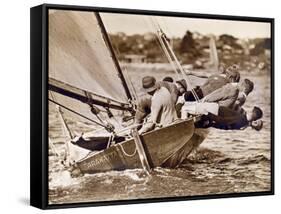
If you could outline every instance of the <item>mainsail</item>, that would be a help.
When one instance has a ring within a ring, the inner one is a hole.
[[[131,99],[129,91],[119,66],[116,61],[115,56],[111,53],[112,49],[106,36],[104,27],[101,22],[99,15],[93,12],[89,12],[56,10],[49,11],[49,87],[51,94],[49,92],[49,98],[82,114],[88,117],[94,117],[90,110],[89,105],[99,104],[99,102],[89,102],[87,106],[87,97],[90,101],[96,98],[99,98],[100,104],[105,103],[104,107],[108,107],[106,104],[110,103],[123,105],[128,103],[129,99]],[[81,102],[81,99],[77,99],[77,94],[74,96],[69,96],[69,92],[77,92],[79,96],[84,97],[84,103]],[[102,111],[110,110],[107,108],[100,107]],[[119,113],[113,110],[113,114]],[[92,96],[97,94],[97,97]]]

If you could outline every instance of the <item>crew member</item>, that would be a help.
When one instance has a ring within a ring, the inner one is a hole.
[[[175,104],[173,102],[172,96],[168,89],[165,87],[159,87],[156,83],[156,79],[151,76],[147,76],[142,79],[142,84],[143,88],[147,93],[148,94],[152,96],[151,99],[151,115],[149,119],[148,120],[139,131],[140,134],[147,132],[154,129],[157,125],[161,127],[166,126],[178,118],[177,117],[175,108]]]
[[[210,112],[206,115],[202,116],[202,120],[201,120],[195,124],[196,127],[205,128],[210,127],[214,127],[220,129],[229,130],[233,130],[238,129],[238,130],[247,128],[249,126],[258,131],[262,128],[263,124],[263,120],[259,120],[262,118],[263,114],[262,110],[258,107],[255,106],[250,113],[247,113],[243,108],[243,111],[237,111],[227,107],[220,107],[218,108],[218,112],[217,114],[211,113]]]
[[[203,100],[205,102],[215,102],[219,104],[219,106],[238,108],[238,106],[242,106],[245,102],[248,95],[253,89],[254,87],[254,83],[248,79],[245,79],[245,80],[239,83],[229,83],[225,85],[211,93],[204,97]]]
[[[197,95],[199,99],[201,99],[214,91],[220,88],[228,83],[237,82],[239,82],[240,78],[240,74],[237,70],[233,69],[234,70],[229,69],[225,74],[214,74],[207,78],[206,82],[201,86],[197,86],[194,88],[193,89],[194,91]],[[186,101],[195,101],[196,99],[191,91],[187,91],[184,96]]]

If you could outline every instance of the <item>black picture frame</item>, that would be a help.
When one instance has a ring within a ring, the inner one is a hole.
[[[219,198],[242,197],[268,195],[274,195],[274,18],[249,17],[243,16],[231,16],[221,15],[201,14],[181,12],[155,11],[110,8],[66,5],[44,4],[31,8],[30,13],[30,49],[31,53],[30,58],[31,98],[30,109],[31,113],[30,124],[31,122],[30,133],[31,138],[30,141],[30,204],[38,208],[45,209],[82,207],[108,205],[146,203],[163,202],[185,200],[210,199]],[[49,205],[48,202],[48,98],[48,9],[87,11],[92,11],[118,13],[124,13],[148,15],[157,15],[175,17],[204,18],[208,19],[229,20],[246,21],[265,22],[270,23],[271,27],[271,161],[271,190],[262,192],[235,193],[229,194],[215,194],[195,196],[160,198],[155,198],[130,200],[78,203],[70,204],[63,204]]]

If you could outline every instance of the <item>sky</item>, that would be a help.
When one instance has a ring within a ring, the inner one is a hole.
[[[187,18],[171,17],[167,17],[153,16],[155,18],[149,18],[152,16],[139,15],[120,14],[108,13],[100,13],[101,16],[107,30],[110,33],[124,32],[128,35],[137,34],[143,34],[149,32],[155,32],[155,23],[159,23],[164,32],[170,37],[182,37],[188,29],[193,32],[197,31],[197,32],[201,33],[206,35],[211,34],[217,35],[226,34],[232,35],[239,38],[270,38],[270,24],[268,23],[241,21],[218,20],[210,19]]]

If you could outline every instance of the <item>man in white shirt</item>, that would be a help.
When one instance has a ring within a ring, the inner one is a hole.
[[[143,126],[139,131],[140,134],[153,130],[156,126],[163,127],[168,125],[178,118],[176,113],[175,106],[175,105],[171,94],[167,88],[156,84],[156,79],[151,76],[147,76],[142,79],[142,81],[143,89],[149,94],[152,96],[151,101],[151,115],[149,119]]]

